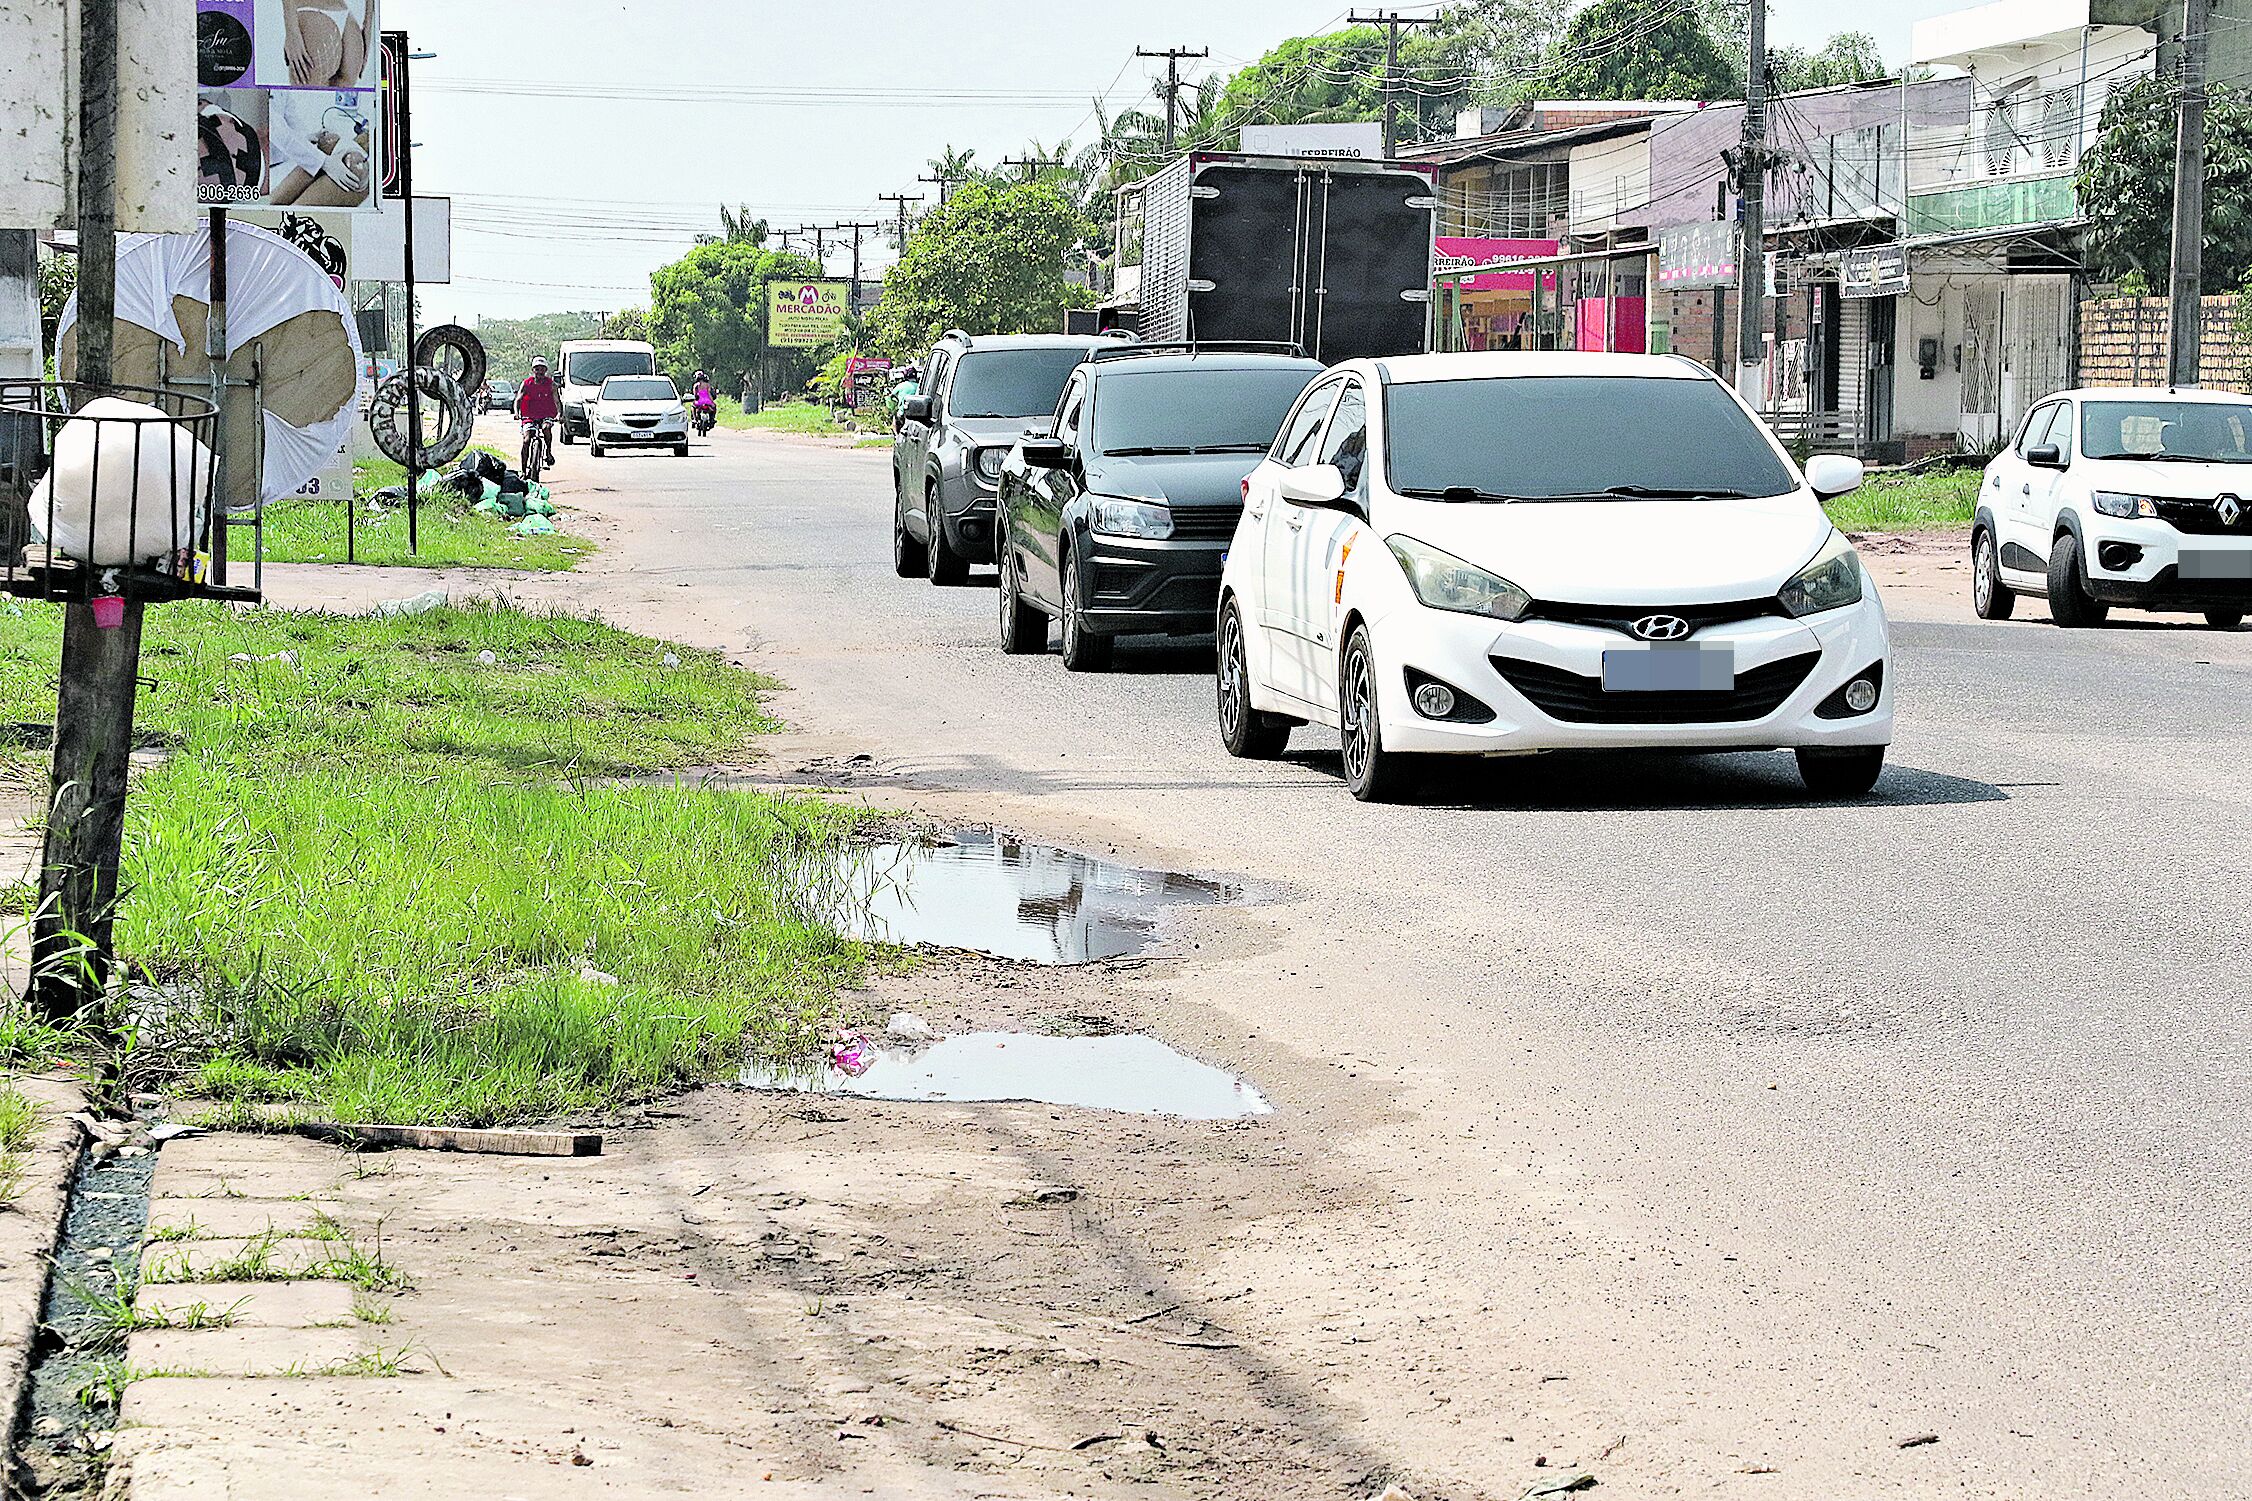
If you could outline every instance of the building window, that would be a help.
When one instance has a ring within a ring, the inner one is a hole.
[[[2072,166],[2076,151],[2080,106],[2080,92],[2077,86],[2050,91],[2043,99],[2041,144],[2044,166],[2051,170],[2060,170]]]
[[[1985,129],[1984,166],[1987,176],[2007,176],[2013,170],[2017,133],[2011,104],[2006,101],[1998,101],[1989,107]]]

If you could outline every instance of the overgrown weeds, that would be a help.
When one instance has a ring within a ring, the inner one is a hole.
[[[22,1192],[28,1169],[29,1154],[44,1116],[38,1104],[10,1084],[0,1085],[0,1206],[12,1205]]]

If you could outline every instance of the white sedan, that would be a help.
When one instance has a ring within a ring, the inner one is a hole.
[[[1793,749],[1808,789],[1829,798],[1865,794],[1879,778],[1893,726],[1887,619],[1854,551],[1819,504],[1861,484],[1857,459],[1818,456],[1803,475],[1750,410],[1699,365],[1679,357],[1486,353],[1350,361],[1311,386],[1244,487],[1245,509],[1224,568],[1219,614],[1219,719],[1223,743],[1236,756],[1279,756],[1295,724],[1338,727],[1348,788],[1363,800],[1398,795],[1419,753],[1491,755],[1574,748]]]
[[[612,449],[669,447],[675,456],[688,456],[688,421],[683,401],[669,376],[617,375],[606,378],[596,395],[585,404],[591,456],[599,459]]]

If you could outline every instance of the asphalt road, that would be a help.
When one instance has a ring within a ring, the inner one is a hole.
[[[1103,677],[998,654],[989,573],[956,590],[891,576],[888,456],[722,434],[690,460],[565,457],[559,478],[619,525],[585,596],[629,620],[727,643],[785,682],[792,755],[873,753],[898,798],[1155,864],[1246,880],[1259,900],[1192,930],[1204,963],[1152,1004],[1172,1040],[1246,1073],[1362,1194],[1329,1218],[1307,1185],[1320,1256],[1262,1265],[1259,1225],[1215,1223],[1213,1267],[1255,1279],[1281,1363],[1346,1318],[1369,1346],[1313,1379],[1390,1443],[1463,1474],[1510,1432],[1510,1385],[1558,1368],[1590,1423],[1615,1422],[1647,1493],[1750,1489],[1731,1461],[1787,1456],[1773,1495],[2242,1496],[2252,1485],[2252,637],[2144,620],[2067,636],[2033,604],[2010,626],[1976,622],[1961,591],[1903,587],[1895,596],[1899,740],[1873,799],[1810,805],[1786,755],[1558,758],[1465,765],[1415,807],[1362,807],[1341,789],[1334,737],[1303,730],[1282,765],[1231,762],[1213,729],[1209,642],[1129,646]]]

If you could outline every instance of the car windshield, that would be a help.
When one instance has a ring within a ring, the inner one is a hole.
[[[2090,458],[2129,458],[2150,461],[2252,464],[2252,405],[2223,402],[2190,402],[2171,400],[2082,402],[2082,456]]]
[[[648,375],[652,373],[653,359],[648,352],[625,350],[581,351],[569,355],[567,378],[571,384],[599,386],[609,377],[615,375]]]
[[[1094,395],[1094,446],[1104,453],[1263,452],[1270,445],[1292,403],[1321,369],[1316,365],[1261,368],[1153,371],[1105,370],[1099,378]]]
[[[1087,354],[1084,346],[1070,345],[973,352],[963,355],[956,365],[947,404],[950,415],[961,418],[1025,418],[1053,414],[1066,380]]]
[[[661,377],[612,377],[604,382],[600,392],[604,400],[618,401],[678,400],[678,394],[670,379]]]
[[[1388,478],[1395,492],[1437,499],[1483,501],[1582,499],[1696,499],[1783,495],[1797,486],[1761,430],[1721,387],[1706,379],[1624,376],[1490,378],[1394,384],[1387,393]]]

